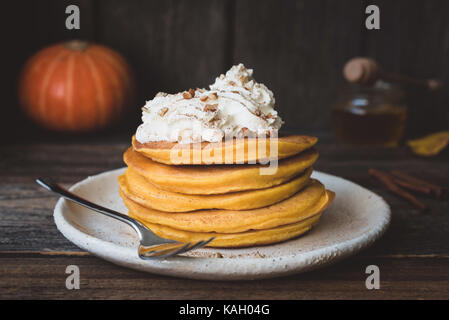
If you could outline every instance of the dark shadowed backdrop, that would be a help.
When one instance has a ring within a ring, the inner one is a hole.
[[[255,78],[273,90],[277,101],[277,107],[289,128],[328,130],[330,120],[330,109],[344,83],[340,72],[346,60],[355,56],[370,56],[378,60],[386,69],[418,77],[437,77],[449,85],[449,1],[443,0],[418,1],[402,0],[367,1],[353,0],[338,1],[332,0],[172,0],[125,1],[121,0],[43,0],[35,1],[15,0],[2,3],[3,16],[2,21],[4,66],[2,73],[4,100],[1,123],[2,131],[19,137],[28,131],[38,136],[40,131],[26,121],[18,110],[16,88],[18,73],[26,58],[43,46],[72,38],[86,39],[107,45],[121,52],[133,67],[139,87],[135,112],[115,130],[133,131],[139,120],[140,107],[158,91],[174,92],[192,87],[203,87],[213,82],[214,78],[235,63],[242,62],[248,67],[255,69]],[[439,93],[433,94],[414,89],[408,92],[410,111],[407,135],[412,136],[449,127],[449,92],[446,85]],[[65,6],[76,3],[81,8],[81,31],[65,30]],[[381,30],[365,30],[365,6],[376,3],[381,9]]]

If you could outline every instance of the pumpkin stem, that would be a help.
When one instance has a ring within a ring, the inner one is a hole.
[[[67,48],[74,51],[82,51],[86,50],[89,46],[90,45],[89,42],[81,40],[73,40],[69,41],[64,44],[66,48]]]

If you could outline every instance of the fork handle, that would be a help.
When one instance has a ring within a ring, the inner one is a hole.
[[[126,215],[91,202],[81,197],[80,197],[57,184],[50,178],[39,178],[35,181],[47,190],[58,194],[66,199],[107,216],[111,217],[128,224],[138,233],[139,239],[143,239],[143,230],[149,230],[138,221]]]

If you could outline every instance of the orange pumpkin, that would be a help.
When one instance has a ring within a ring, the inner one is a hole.
[[[19,99],[24,112],[37,123],[51,130],[78,132],[83,131],[90,131],[103,128],[117,120],[131,104],[134,90],[130,67],[121,55],[109,48],[96,44],[75,40],[69,42],[56,44],[43,49],[30,58],[25,65],[20,76],[19,89]]]

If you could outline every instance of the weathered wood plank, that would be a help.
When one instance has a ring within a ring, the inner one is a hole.
[[[138,102],[142,105],[159,91],[170,92],[176,92],[190,88],[203,87],[213,82],[216,76],[224,71],[227,58],[227,47],[228,29],[226,19],[226,1],[135,1],[129,2],[108,0],[99,2],[97,19],[98,31],[98,41],[117,49],[127,57],[134,68],[140,88]]]
[[[30,34],[37,38],[36,40],[39,45],[43,46],[57,42],[73,39],[77,39],[93,41],[95,34],[95,23],[94,1],[90,0],[41,0],[37,1],[33,1],[35,4],[34,19],[35,27]],[[77,5],[80,11],[80,29],[67,29],[65,23],[68,16],[65,11],[68,5]]]
[[[255,78],[269,87],[275,94],[278,109],[283,117],[288,120],[287,127],[322,128],[329,125],[331,105],[336,101],[338,88],[342,80],[341,69],[347,59],[361,54],[362,20],[363,12],[360,1],[349,1],[341,2],[329,0],[319,1],[278,1],[274,0],[264,1],[236,1],[234,63],[242,62],[247,66],[255,69]]]
[[[201,281],[187,280],[153,275],[122,268],[90,256],[71,257],[29,255],[0,254],[0,298],[19,299],[228,299],[400,299],[449,299],[449,279],[446,271],[449,267],[449,258],[427,259],[409,258],[403,259],[365,258],[353,258],[329,267],[303,274],[274,279],[236,282]],[[69,265],[77,265],[80,269],[80,290],[67,290],[65,286],[65,268]],[[366,275],[365,270],[367,266],[373,264],[380,267],[380,290],[367,290],[365,286]]]
[[[8,1],[3,4],[2,9],[5,13],[0,21],[0,27],[2,31],[2,41],[8,44],[9,48],[15,48],[2,50],[2,59],[8,63],[3,63],[2,73],[3,101],[3,115],[0,119],[0,142],[5,139],[5,135],[12,136],[16,131],[17,124],[21,122],[23,116],[19,109],[17,99],[17,83],[20,70],[32,51],[36,49],[37,45],[37,39],[30,34],[30,30],[35,30],[34,20],[35,2],[28,2],[25,9],[23,2],[15,1]]]
[[[40,176],[51,176],[63,183],[72,183],[83,177],[100,173],[109,170],[119,168],[124,166],[122,158],[123,153],[130,145],[130,137],[124,139],[120,139],[121,142],[115,144],[107,143],[88,143],[84,144],[70,143],[63,143],[45,144],[41,143],[31,144],[21,144],[5,146],[0,151],[0,175],[3,178],[2,183],[10,182],[15,183],[33,183],[34,179]]]
[[[365,31],[365,49],[364,53],[376,59],[388,70],[423,79],[432,78],[439,78],[446,84],[444,88],[435,94],[419,88],[408,88],[407,93],[407,102],[409,106],[408,130],[409,134],[414,136],[424,133],[433,132],[440,129],[447,129],[449,118],[449,109],[442,106],[449,105],[449,92],[446,87],[449,82],[449,62],[447,58],[449,53],[449,23],[447,17],[449,10],[449,2],[439,0],[419,1],[401,0],[397,1],[377,0],[368,3],[378,5],[381,12],[381,30]]]

